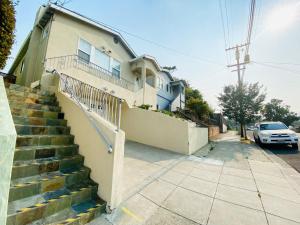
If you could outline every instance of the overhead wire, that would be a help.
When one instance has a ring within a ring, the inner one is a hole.
[[[223,13],[222,4],[221,0],[219,0],[219,8],[221,21],[223,33],[224,43],[225,49],[226,49],[228,45],[227,40],[225,29],[225,26]],[[228,58],[228,54],[226,52],[226,56],[227,64],[229,64]]]
[[[267,64],[259,62],[253,61],[252,62],[252,63],[263,66],[276,69],[292,73],[300,76],[300,71],[296,70],[293,70],[277,66]]]
[[[196,56],[179,51],[178,50],[167,46],[143,37],[125,30],[117,27],[106,24],[102,22],[96,21],[98,20],[91,19],[92,21],[108,28],[119,32],[135,38],[151,44],[174,53],[187,57],[194,60],[211,64],[222,65],[221,63],[208,59],[203,58],[198,56]]]
[[[224,7],[225,6],[226,23],[227,33],[228,46],[226,48],[230,46],[231,44],[230,38],[229,25],[229,19],[227,5],[227,0],[223,0],[225,1]],[[230,55],[226,50],[227,56],[227,58],[229,54],[229,61],[231,62],[231,53]]]
[[[268,64],[283,65],[299,66],[300,66],[300,63],[285,62],[275,62],[265,61],[263,62],[259,62],[261,63]]]
[[[100,22],[94,19],[88,18],[89,19],[99,24],[108,28],[119,32],[135,38],[149,43],[158,47],[183,56],[194,60],[199,62],[203,62],[211,64],[219,65],[223,65],[222,63],[212,60],[186,53],[159,43],[143,37],[125,30],[117,27],[106,24],[107,23]],[[65,5],[73,0],[64,0],[66,1],[62,1]],[[56,2],[60,2],[59,0]],[[48,0],[50,1],[52,0]]]
[[[255,8],[256,0],[251,0],[249,10],[249,16],[248,29],[246,41],[247,45],[246,46],[246,50],[244,56],[245,57],[249,54],[249,50],[251,39],[253,27],[255,12]],[[243,69],[241,78],[243,81],[245,73],[245,69]],[[244,68],[246,67],[244,64]]]

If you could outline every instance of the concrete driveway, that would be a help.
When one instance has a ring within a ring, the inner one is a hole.
[[[99,225],[103,224],[132,225],[138,224],[155,225],[165,224],[176,225],[192,224],[227,225],[289,225],[300,224],[300,175],[292,168],[278,157],[269,152],[267,153],[256,146],[251,144],[241,144],[238,137],[231,133],[217,140],[215,148],[211,151],[207,157],[199,158],[195,156],[184,156],[131,142],[126,143],[124,187],[124,193],[125,199],[122,205],[111,215],[105,215],[92,223]]]

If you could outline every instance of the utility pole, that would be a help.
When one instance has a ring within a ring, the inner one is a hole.
[[[241,63],[240,60],[240,48],[244,47],[249,45],[251,43],[246,43],[244,44],[234,46],[236,47],[231,47],[224,50],[228,51],[231,50],[235,50],[235,54],[236,64],[227,65],[227,67],[237,67],[237,69],[232,71],[233,72],[237,71],[238,77],[238,83],[240,87],[242,83],[243,82],[241,78],[241,70],[245,70],[245,67],[241,68],[242,65],[245,65],[249,63],[249,55],[245,55],[244,62]]]
[[[249,55],[246,54],[244,58],[244,62],[241,63],[240,60],[240,48],[247,47],[248,47],[250,43],[244,43],[246,44],[237,45],[234,47],[227,48],[226,51],[235,50],[235,54],[236,64],[233,64],[226,66],[230,68],[232,67],[236,67],[236,69],[231,71],[233,72],[237,71],[238,79],[238,90],[241,95],[241,90],[243,82],[242,78],[241,77],[241,70],[245,70],[245,65],[249,63]],[[242,123],[240,123],[241,135],[242,137],[246,137],[247,138],[246,132]],[[243,66],[242,68],[240,67]],[[240,107],[242,107],[241,105]]]

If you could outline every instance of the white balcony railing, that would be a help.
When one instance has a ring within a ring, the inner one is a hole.
[[[77,55],[66,55],[68,56],[63,56],[48,58],[45,61],[45,68],[50,71],[55,69],[55,70],[59,72],[64,72],[61,70],[72,68],[76,68],[80,70],[84,71],[109,82],[131,91],[135,91],[135,84],[132,82],[125,79],[121,77],[120,78],[115,76],[112,72],[105,69],[95,64],[90,62],[86,62],[85,60],[81,58]]]

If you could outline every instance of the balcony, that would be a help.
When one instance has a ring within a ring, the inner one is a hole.
[[[104,80],[133,92],[137,91],[139,85],[136,84],[121,77],[119,77],[115,76],[112,72],[105,69],[93,63],[87,61],[81,58],[77,55],[66,55],[68,56],[64,56],[54,57],[46,59],[45,64],[45,69],[50,71],[55,69],[59,72],[62,72],[67,69],[74,68],[84,71],[92,75]]]

